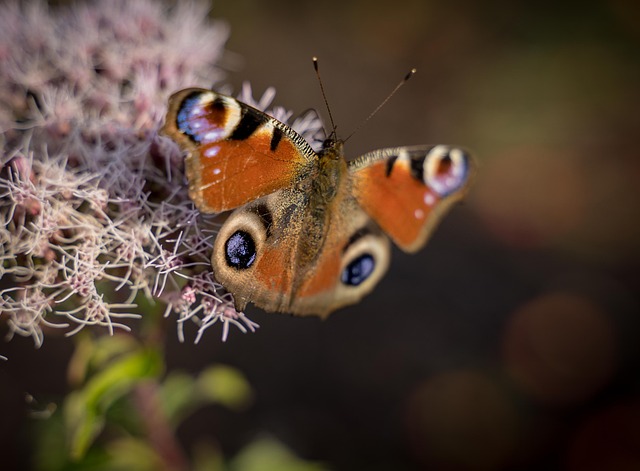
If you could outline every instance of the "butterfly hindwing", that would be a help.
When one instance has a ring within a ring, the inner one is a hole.
[[[169,99],[169,109],[163,131],[187,151],[186,167],[190,196],[201,212],[219,212],[235,208],[280,189],[289,186],[312,168],[317,159],[317,155],[305,140],[289,127],[253,107],[226,96],[204,89],[192,88],[177,92]]]
[[[409,252],[415,252],[425,244],[432,230],[451,204],[461,199],[468,185],[471,172],[471,162],[469,157],[462,149],[441,145],[436,146],[420,146],[383,149],[369,153],[350,163],[349,167],[352,173],[354,195],[361,206],[391,238],[402,250]]]
[[[390,257],[389,240],[358,204],[349,192],[348,180],[344,179],[338,184],[335,197],[328,202],[324,216],[319,215],[313,198],[309,199],[308,194],[295,188],[283,189],[235,210],[221,228],[214,245],[212,264],[216,279],[234,294],[237,310],[243,310],[248,301],[268,311],[285,312],[301,315],[315,314],[324,317],[339,307],[354,303],[372,290],[387,270]]]

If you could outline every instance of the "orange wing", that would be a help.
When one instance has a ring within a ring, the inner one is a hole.
[[[289,127],[260,111],[234,99],[208,90],[192,88],[177,92],[169,99],[169,108],[162,131],[187,151],[186,166],[190,197],[201,212],[220,212],[235,208],[282,188],[290,186],[300,179],[305,177],[317,162],[317,155],[305,140]]]
[[[389,240],[349,193],[347,185],[339,185],[338,194],[327,210],[328,218],[315,221],[305,192],[294,190],[281,190],[235,210],[222,227],[214,243],[212,265],[215,277],[227,290],[233,293],[237,311],[242,311],[249,302],[270,312],[285,312],[298,315],[317,315],[324,317],[339,307],[355,303],[374,288],[386,271],[389,264],[390,254]],[[321,229],[321,240],[314,238],[315,229]],[[320,222],[321,226],[315,226],[315,222]]]
[[[362,207],[400,248],[408,252],[415,252],[424,245],[435,226],[451,204],[462,198],[468,185],[472,171],[472,159],[461,149],[439,145],[435,146],[404,147],[378,150],[367,154],[350,163],[349,167],[352,172],[353,188],[354,195]]]

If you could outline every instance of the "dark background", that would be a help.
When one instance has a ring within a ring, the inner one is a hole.
[[[227,363],[242,370],[257,394],[253,406],[243,414],[212,406],[191,417],[178,431],[186,446],[209,436],[230,456],[255,437],[265,434],[277,437],[304,458],[321,461],[336,470],[503,470],[640,470],[639,238],[640,164],[638,145],[640,90],[640,7],[632,0],[568,2],[440,1],[239,1],[214,3],[212,16],[230,22],[229,82],[237,89],[246,79],[259,96],[269,85],[277,88],[276,103],[300,112],[313,107],[325,112],[310,58],[317,55],[332,112],[343,136],[357,126],[412,66],[419,72],[348,144],[346,150],[351,158],[378,147],[438,143],[463,145],[477,155],[478,175],[469,197],[446,218],[424,250],[412,257],[395,250],[391,270],[373,294],[357,305],[335,313],[326,322],[269,314],[250,308],[246,314],[262,326],[256,334],[243,335],[235,330],[223,345],[214,326],[198,345],[178,343],[172,329],[168,336],[170,366],[195,372],[212,363]],[[49,336],[39,351],[29,339],[16,338],[1,349],[11,360],[0,370],[0,436],[7,461],[29,453],[24,436],[24,391],[45,397],[65,391],[65,359],[72,349],[69,341]]]

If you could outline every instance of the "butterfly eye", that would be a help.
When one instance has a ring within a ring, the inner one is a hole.
[[[425,183],[433,189],[439,196],[444,197],[458,190],[463,186],[467,179],[468,173],[468,157],[461,149],[444,146],[435,146],[429,153],[426,158],[424,177]]]
[[[229,237],[225,244],[225,254],[227,265],[237,269],[247,269],[252,265],[256,258],[256,246],[254,241],[250,234],[244,231],[238,230]]]
[[[364,282],[373,272],[375,268],[375,261],[372,255],[365,253],[356,258],[345,267],[341,276],[341,281],[346,285],[357,286]]]

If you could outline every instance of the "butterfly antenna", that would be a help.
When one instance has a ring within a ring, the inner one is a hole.
[[[368,117],[357,126],[355,130],[344,139],[344,143],[349,139],[367,123],[392,97],[417,71],[415,68],[412,68],[395,87],[381,103],[370,113]]]
[[[332,128],[331,134],[335,139],[336,131],[336,126],[334,121],[332,115],[328,102],[319,71],[318,58],[314,56],[312,59],[314,68],[319,84],[323,98],[330,120]]]

